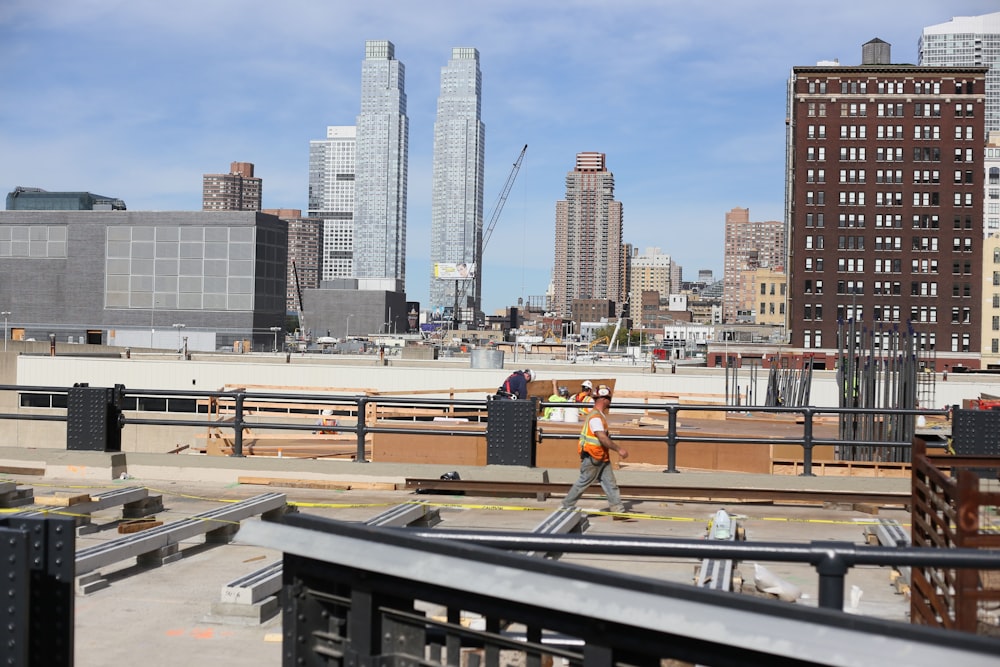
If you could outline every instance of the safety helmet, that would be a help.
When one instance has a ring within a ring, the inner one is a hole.
[[[567,387],[565,386],[559,386],[558,389],[558,395],[564,397],[568,397],[569,395],[569,391]]]
[[[612,393],[609,387],[605,385],[600,385],[597,390],[596,395],[597,398],[606,398],[610,401],[612,398]]]
[[[585,389],[592,390],[593,388],[592,382],[589,380],[585,380],[582,384],[582,388]]]
[[[523,373],[525,377],[529,382],[533,380],[534,378],[534,374],[532,370],[528,369],[524,369]]]

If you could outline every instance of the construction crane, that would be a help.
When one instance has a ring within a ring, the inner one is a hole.
[[[482,272],[482,254],[484,253],[517,175],[519,171],[528,146],[525,143],[511,170],[498,198],[488,224],[483,233],[480,251],[480,256],[477,260],[479,264],[477,274],[481,280]],[[453,321],[456,329],[459,321],[459,304],[465,297],[470,280],[464,280],[462,286],[460,294],[456,286],[455,295],[455,302],[453,314]]]

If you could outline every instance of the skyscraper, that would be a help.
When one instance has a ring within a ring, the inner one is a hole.
[[[988,66],[989,70],[986,77],[985,126],[987,132],[1000,130],[1000,12],[969,17],[956,17],[945,23],[924,27],[919,43],[919,66]]]
[[[262,200],[262,179],[254,177],[254,164],[245,162],[232,162],[229,174],[204,174],[203,179],[203,211],[260,211]]]
[[[308,218],[318,218],[323,220],[323,250],[321,279],[325,281],[354,277],[354,245],[356,128],[352,126],[328,126],[326,139],[310,141],[308,209]]]
[[[408,144],[408,119],[406,115],[405,68],[394,56],[394,46],[390,41],[375,40],[366,42],[366,57],[362,64],[361,111],[357,118],[357,145],[354,244],[354,274],[361,289],[379,289],[401,293],[405,288],[406,220]]]
[[[441,87],[434,130],[434,146],[431,219],[431,259],[430,308],[456,307],[476,318],[482,312],[480,273],[474,270],[472,279],[448,280],[438,277],[433,266],[440,263],[464,264],[481,269],[483,222],[483,187],[485,127],[481,120],[481,77],[478,51],[474,48],[453,48],[450,61],[441,71]]]
[[[605,154],[594,152],[577,153],[575,169],[566,175],[566,199],[556,203],[555,246],[553,277],[553,302],[549,308],[564,318],[571,316],[573,299],[605,299],[620,303],[623,298],[621,280],[623,210],[621,202],[614,200],[614,175],[606,169]]]
[[[793,67],[788,90],[788,230],[788,317],[791,344],[831,368],[841,346],[852,344],[837,325],[853,321],[872,333],[878,354],[892,349],[891,332],[912,330],[920,354],[934,354],[939,371],[947,364],[978,368],[980,349],[982,221],[985,67],[919,66],[890,63],[887,43],[874,39],[863,47],[862,65]]]
[[[780,221],[755,222],[750,220],[749,209],[736,207],[725,214],[723,298],[723,322],[736,323],[740,308],[740,284],[741,276],[744,271],[765,268],[775,269],[784,265],[785,251],[785,234],[784,223]]]

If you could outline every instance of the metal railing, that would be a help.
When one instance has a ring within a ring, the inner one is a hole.
[[[450,410],[463,409],[478,415],[487,409],[487,397],[474,399],[347,395],[299,393],[251,392],[242,390],[220,391],[195,391],[122,388],[125,397],[167,397],[214,401],[220,405],[227,404],[233,419],[210,421],[199,419],[161,419],[146,417],[126,417],[123,424],[137,425],[210,427],[232,430],[232,457],[244,457],[244,432],[247,428],[312,432],[318,429],[315,424],[278,422],[246,417],[247,405],[259,402],[307,404],[356,413],[356,424],[337,424],[336,431],[356,433],[355,461],[366,462],[365,442],[368,436],[375,433],[444,436],[469,436],[469,430],[456,429],[440,423],[432,430],[385,423],[369,423],[369,406],[434,407]],[[678,413],[745,412],[745,407],[718,405],[695,405],[651,402],[631,403],[615,402],[615,412],[666,412],[668,420],[666,431],[648,435],[618,434],[614,439],[624,441],[663,442],[667,451],[666,473],[678,473],[677,454],[679,445],[700,443],[801,446],[803,453],[803,476],[812,476],[814,447],[825,445],[848,447],[857,446],[910,449],[913,443],[904,441],[848,440],[815,437],[814,430],[817,418],[822,415],[872,415],[906,417],[938,415],[947,416],[950,411],[942,409],[921,410],[820,407],[752,407],[753,413],[801,415],[801,437],[702,436],[678,432]],[[0,385],[0,391],[65,395],[69,388],[40,386]],[[0,419],[66,421],[65,415],[6,413],[0,415]],[[539,407],[579,407],[587,404],[560,402],[540,402]],[[577,439],[574,433],[544,432],[544,438]]]
[[[665,658],[709,665],[988,665],[994,665],[1000,642],[980,636],[857,616],[842,611],[843,573],[855,565],[924,562],[939,559],[978,568],[1000,568],[997,555],[969,550],[952,551],[883,549],[833,543],[724,545],[698,540],[535,535],[373,528],[304,514],[284,516],[282,525],[258,522],[241,530],[239,541],[284,551],[283,627],[285,658],[297,664],[463,665],[462,649],[479,650],[486,667],[505,665],[500,651],[517,651],[529,667],[538,667],[548,655],[585,667],[611,667],[615,665],[660,665]],[[586,566],[527,557],[504,549],[701,558],[705,555],[813,563],[821,579],[822,607],[816,608],[710,590]],[[418,611],[418,602],[445,609],[432,617]],[[482,626],[468,626],[468,613],[483,616]]]

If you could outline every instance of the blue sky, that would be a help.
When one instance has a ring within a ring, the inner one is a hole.
[[[835,59],[846,65],[860,63],[861,45],[875,36],[891,43],[893,62],[915,62],[922,27],[997,10],[995,0],[844,0],[840,2],[716,0],[710,3],[672,0],[450,2],[438,1],[215,0],[156,2],[129,0],[4,0],[0,5],[0,188],[5,193],[19,185],[55,190],[83,190],[124,199],[130,210],[200,210],[202,174],[226,172],[231,161],[253,162],[264,183],[264,207],[307,209],[308,140],[324,137],[327,125],[353,125],[359,109],[360,72],[365,39],[389,39],[405,66],[410,128],[407,260],[407,298],[427,303],[430,268],[430,183],[434,120],[441,70],[456,45],[479,48],[483,78],[483,120],[486,125],[486,220],[524,143],[529,149],[483,259],[484,308],[489,312],[545,293],[551,276],[555,202],[564,196],[565,177],[579,151],[604,151],[624,210],[624,240],[641,249],[657,245],[683,266],[685,279],[710,268],[721,278],[724,213],[734,207],[748,207],[753,220],[783,219],[785,86],[792,67]]]

